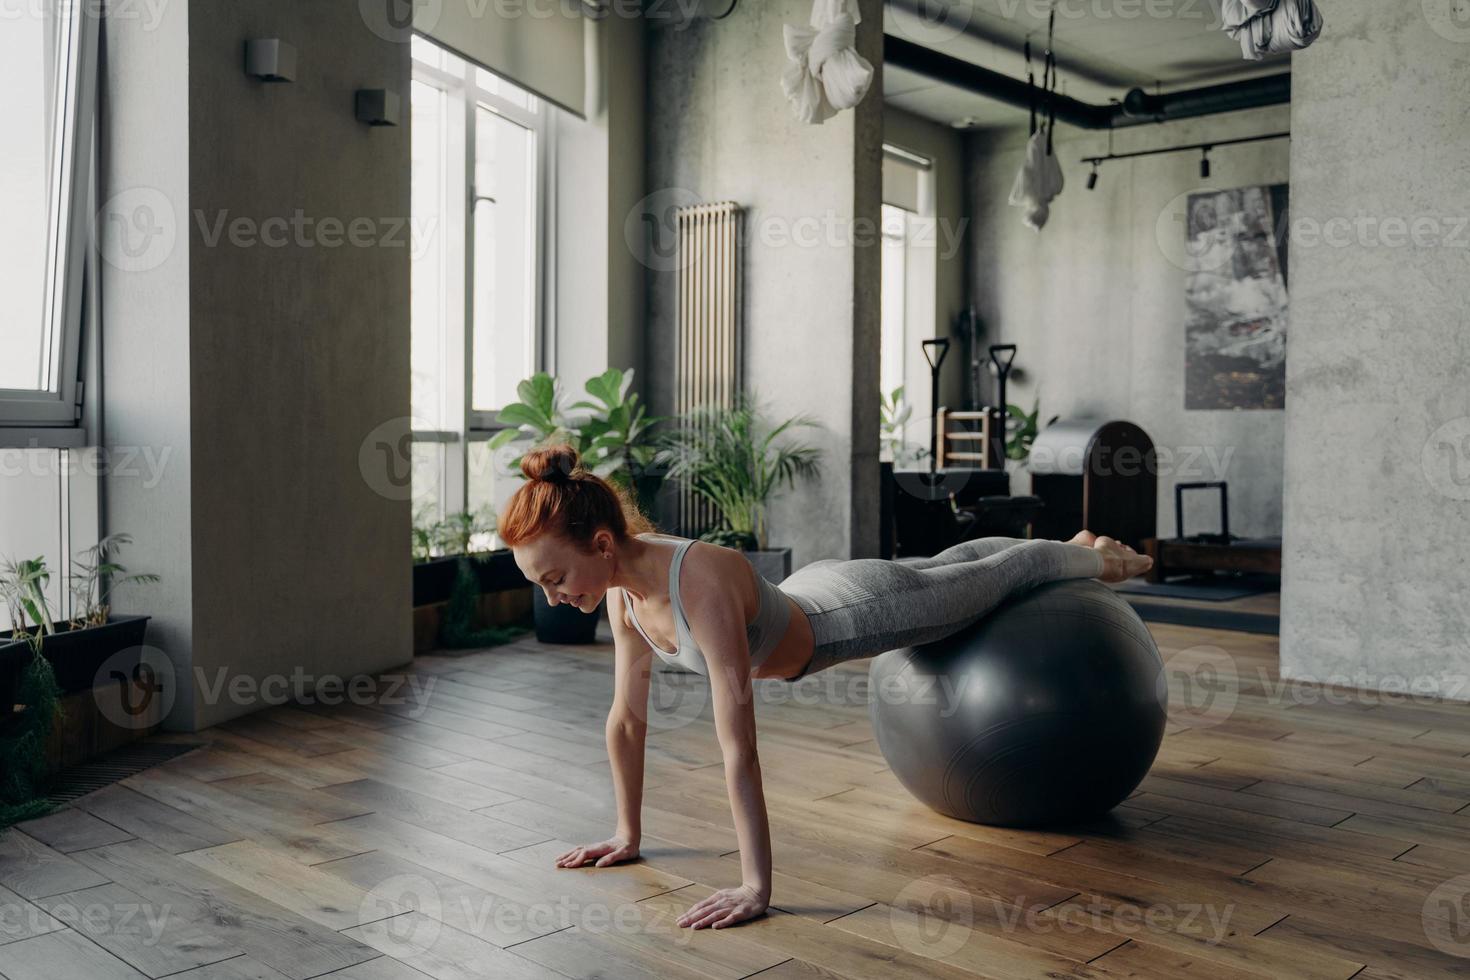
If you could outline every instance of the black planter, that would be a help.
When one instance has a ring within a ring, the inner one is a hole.
[[[447,601],[452,593],[460,556],[447,556],[414,563],[413,569],[413,606],[420,606]],[[478,576],[482,594],[526,587],[530,585],[516,564],[511,549],[499,549],[482,556],[483,560],[472,557],[471,564]]]
[[[92,689],[101,666],[116,654],[127,650],[127,656],[113,665],[128,672],[136,668],[140,660],[149,616],[114,616],[104,625],[73,629],[59,627],[58,632],[44,637],[41,653],[51,665],[63,695]],[[0,704],[7,709],[13,704],[22,674],[32,655],[29,640],[14,639],[11,631],[0,632]]]
[[[544,590],[533,587],[533,610],[536,637],[540,642],[554,644],[588,644],[596,642],[596,629],[606,602],[605,596],[593,612],[588,613],[568,604],[551,605],[546,598]]]

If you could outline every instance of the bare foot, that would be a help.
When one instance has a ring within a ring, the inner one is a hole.
[[[1097,539],[1097,535],[1085,529],[1078,532],[1068,543],[1076,544],[1088,547],[1092,547]]]
[[[1099,577],[1103,582],[1119,583],[1145,572],[1152,567],[1153,561],[1151,557],[1140,555],[1131,547],[1107,536],[1094,536],[1092,547],[1103,555],[1104,563],[1104,571]],[[1079,535],[1088,533],[1084,530]]]

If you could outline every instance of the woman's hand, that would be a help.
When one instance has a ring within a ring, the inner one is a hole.
[[[631,841],[621,836],[615,836],[601,842],[577,847],[559,856],[555,862],[556,867],[571,868],[581,867],[590,860],[596,861],[594,867],[602,867],[637,858],[639,854],[639,841]]]
[[[693,906],[676,921],[679,926],[688,926],[696,929],[707,926],[718,928],[753,918],[765,912],[768,908],[769,894],[747,884],[737,888],[719,890]]]

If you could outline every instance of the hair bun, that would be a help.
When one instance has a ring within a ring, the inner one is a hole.
[[[563,443],[531,450],[524,455],[521,462],[522,473],[528,480],[561,483],[571,481],[580,462],[579,455],[575,448],[568,444]]]

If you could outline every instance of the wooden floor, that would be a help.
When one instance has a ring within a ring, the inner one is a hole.
[[[1169,664],[1177,713],[1151,776],[1107,822],[1053,833],[1002,831],[940,817],[913,801],[883,764],[860,699],[865,664],[834,669],[825,699],[779,682],[758,682],[761,755],[775,851],[775,903],[766,917],[725,931],[682,931],[672,920],[713,889],[739,884],[738,857],[703,678],[664,673],[655,689],[663,701],[649,744],[642,862],[608,869],[555,869],[554,855],[612,832],[610,776],[601,737],[613,667],[610,648],[542,647],[532,641],[466,656],[418,658],[409,684],[382,685],[382,704],[277,707],[197,735],[212,744],[79,800],[75,807],[0,833],[0,973],[11,980],[133,977],[240,978],[702,977],[731,978],[1205,977],[1416,978],[1470,974],[1470,708],[1440,704],[1322,703],[1321,692],[1278,686],[1274,638],[1154,627]]]

